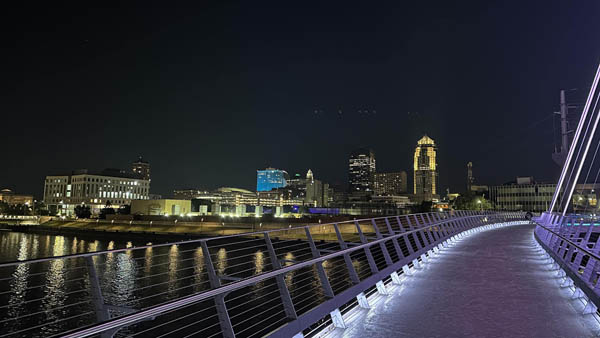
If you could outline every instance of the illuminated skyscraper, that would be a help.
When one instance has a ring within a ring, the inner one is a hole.
[[[375,188],[375,179],[376,165],[374,151],[367,149],[358,149],[351,153],[349,160],[349,186],[350,192],[373,192]]]
[[[257,191],[269,191],[275,188],[279,188],[287,186],[287,180],[289,179],[289,175],[286,171],[273,168],[267,168],[263,170],[257,170]]]
[[[437,149],[433,140],[426,135],[418,141],[415,151],[414,158],[414,193],[416,196],[417,201],[430,201],[438,198],[437,192],[438,186],[438,177],[436,157]]]

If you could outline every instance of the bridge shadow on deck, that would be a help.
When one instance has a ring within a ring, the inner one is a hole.
[[[479,232],[467,237],[433,257],[423,268],[404,279],[401,286],[394,287],[389,296],[377,296],[380,300],[369,309],[356,309],[347,321],[348,329],[337,329],[325,335],[324,337],[548,337],[596,337],[600,327],[592,315],[581,315],[582,304],[569,298],[571,292],[560,288],[555,272],[549,271],[550,265],[542,264],[542,259],[535,251],[533,235],[534,225],[517,225]]]

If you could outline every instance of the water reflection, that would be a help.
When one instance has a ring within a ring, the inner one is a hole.
[[[227,261],[227,252],[225,248],[222,248],[217,251],[217,259],[216,263],[217,271],[217,275],[225,275],[225,268],[226,270],[228,264]]]
[[[93,242],[89,242],[88,245],[88,249],[81,252],[89,252],[98,251],[99,249],[99,242],[100,241],[96,240]]]
[[[283,266],[288,266],[293,264],[292,261],[293,261],[295,257],[292,252],[288,252],[284,257],[285,261],[286,260]],[[287,273],[285,277],[286,283],[288,286],[288,287],[292,285],[292,281],[296,273],[296,270],[293,271],[288,273]]]
[[[263,272],[264,266],[264,253],[260,250],[258,250],[254,255],[253,259],[255,267],[255,274],[257,275]]]
[[[149,275],[151,271],[152,267],[153,259],[153,249],[152,247],[148,247],[145,251],[144,267],[144,271],[146,275]]]
[[[204,288],[202,284],[204,280],[202,276],[204,268],[204,258],[202,248],[198,247],[194,252],[194,292],[199,292]]]
[[[127,252],[117,254],[115,265],[116,272],[110,290],[112,294],[111,301],[113,305],[118,305],[128,303],[132,298],[133,291],[135,287],[136,266],[135,262],[132,258],[132,255],[130,251],[125,251]]]
[[[103,295],[108,304],[143,308],[206,289],[208,285],[203,252],[200,247],[183,244],[105,254],[94,257]],[[12,331],[38,325],[40,320],[48,322],[82,314],[94,310],[89,303],[75,307],[55,308],[89,300],[89,293],[71,293],[80,290],[89,290],[90,284],[86,269],[73,269],[86,264],[84,260],[72,259],[30,265],[22,264],[7,272],[11,274],[0,278],[13,277],[12,282],[5,282],[2,291],[8,292],[0,301],[10,306],[2,315],[18,316],[27,313],[45,311],[45,317],[38,316],[30,322],[22,321],[11,327],[4,325],[0,331],[7,329]],[[42,256],[52,256],[137,246],[146,244],[148,239],[137,241],[119,240],[116,235],[109,240],[97,240],[82,236],[75,237],[12,233],[0,234],[0,256],[8,261],[29,259]],[[248,248],[232,243],[226,248],[212,249],[212,258],[217,274],[244,277],[262,274],[271,270],[269,253],[253,247]],[[308,267],[285,275],[285,279],[294,297],[323,298],[316,269]],[[92,323],[94,315],[56,324],[48,324],[42,333],[38,327],[34,330],[37,335],[52,336],[61,327]],[[257,298],[261,302],[268,298],[258,298],[273,290],[273,279],[253,285],[247,297],[234,302],[247,302]],[[281,266],[293,265],[294,261],[311,253],[307,251],[281,252]],[[327,274],[334,278],[344,278],[337,272],[344,263],[340,260],[325,261],[323,265]],[[360,257],[352,262],[359,273],[363,264]],[[44,285],[34,292],[30,288],[35,285]],[[40,301],[24,303],[26,299],[40,299]],[[31,275],[35,273],[42,273],[36,277]]]
[[[172,297],[177,288],[178,282],[177,275],[177,271],[179,263],[179,249],[177,245],[173,245],[170,247],[169,254],[168,279],[168,286],[169,296]]]
[[[46,317],[45,321],[50,322],[54,322],[62,318],[61,312],[62,311],[55,309],[64,305],[66,299],[64,283],[65,281],[65,260],[59,259],[50,261],[48,271],[46,275],[45,287],[44,291],[45,295],[42,302]],[[62,236],[55,236],[52,248],[52,256],[61,256],[65,254],[65,238]],[[45,325],[41,330],[45,334],[52,334],[57,332],[58,323]]]
[[[13,274],[13,278],[10,284],[11,295],[8,303],[10,305],[8,313],[9,317],[15,317],[20,315],[24,310],[23,304],[24,304],[26,294],[26,290],[28,286],[29,268],[30,264],[19,264],[16,268]],[[19,251],[17,259],[21,261],[28,259],[29,241],[27,237],[23,236],[21,239],[19,247]]]
[[[78,242],[77,237],[74,237],[72,241],[71,252],[77,252],[77,246]]]

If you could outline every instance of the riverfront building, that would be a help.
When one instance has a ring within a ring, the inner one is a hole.
[[[289,176],[287,172],[283,170],[272,168],[267,168],[263,170],[257,170],[257,191],[269,191],[275,188],[281,188],[286,186]]]
[[[349,170],[348,174],[349,184],[349,193],[372,193],[375,189],[375,180],[376,166],[375,155],[373,151],[368,149],[357,149],[350,154],[349,161]]]
[[[33,196],[31,195],[21,195],[15,194],[12,190],[8,189],[4,189],[0,190],[0,201],[1,201],[10,205],[33,205]]]
[[[109,204],[114,208],[124,205],[130,205],[132,200],[141,199],[145,200],[149,198],[150,181],[146,180],[135,174],[116,169],[106,169],[100,172],[92,172],[85,169],[76,171],[66,175],[54,175],[46,176],[44,190],[44,202],[52,212],[67,216],[73,215],[75,206],[83,204],[90,207],[93,214],[99,213],[100,209]]]
[[[172,215],[179,216],[183,216],[188,215],[191,211],[191,200],[163,199],[158,199],[156,200],[133,200],[131,203],[131,214],[136,215],[159,215],[168,216]]]
[[[556,187],[556,183],[538,183],[531,177],[518,177],[515,181],[509,182],[503,185],[489,187],[489,198],[496,210],[542,212],[546,211],[550,206]],[[575,212],[598,213],[598,189],[600,189],[600,184],[577,184],[571,202],[571,207]]]
[[[414,189],[415,199],[417,202],[426,201],[430,201],[439,199],[438,192],[438,176],[436,156],[437,154],[437,148],[433,139],[429,138],[426,134],[418,141],[414,155]]]

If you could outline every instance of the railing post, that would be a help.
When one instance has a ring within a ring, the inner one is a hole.
[[[421,222],[419,221],[419,217],[417,217],[421,214],[415,214],[414,217],[416,224],[416,226],[417,228],[421,226]]]
[[[379,270],[375,262],[369,247],[365,247],[364,250],[368,263],[372,273],[375,274],[379,272]],[[362,244],[367,244],[368,242],[361,229],[359,224],[356,220],[354,223],[357,229]]]
[[[103,297],[98,275],[93,260],[93,256],[86,256],[85,259],[89,275],[90,281],[90,288],[92,301],[96,315],[97,322],[103,322],[110,319],[110,314],[106,306],[105,301]],[[101,334],[101,338],[108,338],[112,337],[117,330],[113,329],[113,330],[106,331]]]
[[[316,263],[317,270],[324,292],[325,296],[329,298],[334,298],[334,293],[328,279],[322,264],[322,262]],[[309,227],[305,227],[306,236],[310,246],[313,258],[318,258],[321,256],[319,251],[317,249],[309,229]]]
[[[406,234],[403,236],[402,237],[409,252],[409,256],[415,253],[415,251],[411,244],[409,238],[407,237],[411,234]]]
[[[386,247],[385,242],[382,242],[379,244],[385,259],[387,266],[389,266],[393,264],[393,262]],[[376,234],[377,239],[383,239],[383,237],[381,233],[378,228],[374,219],[371,219],[372,225],[374,227]],[[386,217],[385,221],[387,226],[388,223],[389,224]]]
[[[419,231],[424,245],[424,248],[430,245],[431,245],[430,240],[429,241],[425,233],[425,227]]]
[[[408,215],[405,216],[408,226],[409,226],[409,230],[413,230],[414,228],[410,219],[410,216]]]
[[[360,280],[350,258],[349,254],[343,254],[344,260],[351,280],[353,284],[359,284]],[[347,249],[348,247],[342,236],[337,223],[336,224],[335,222],[334,227],[340,248],[343,250]]]
[[[399,216],[395,216],[399,229],[399,231],[403,232],[407,230],[404,229],[404,227],[401,221]]]
[[[443,238],[448,237],[449,234],[447,229],[448,225],[446,224],[449,222],[443,222],[439,224],[440,231],[442,236],[441,237]]]
[[[418,231],[415,231],[408,235],[411,236],[412,236],[417,247],[417,251],[421,251],[423,248],[420,241],[419,240],[417,234]]]
[[[224,299],[227,294],[220,294],[216,296],[215,295],[214,299],[219,321],[223,336],[227,338],[235,338],[235,334],[233,329]],[[207,246],[206,241],[202,241],[201,246],[209,280],[212,289],[217,288],[221,286],[221,282],[215,271],[210,252]]]
[[[275,277],[286,315],[288,318],[293,320],[297,318],[297,316],[291,297],[284,278],[284,274],[280,274]],[[267,247],[272,265],[274,270],[281,269],[281,264],[277,256],[272,243],[268,232],[265,232],[264,235],[265,242]]]
[[[431,235],[432,239],[434,243],[438,241],[441,237],[439,233],[440,229],[440,225],[439,223],[434,226],[432,226],[429,228],[429,232]]]

